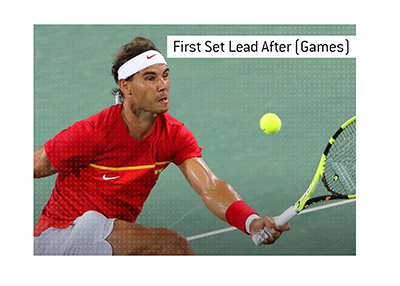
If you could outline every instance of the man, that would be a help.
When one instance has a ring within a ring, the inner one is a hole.
[[[181,123],[165,112],[169,110],[169,68],[164,58],[151,41],[145,38],[137,37],[130,43],[122,47],[113,65],[112,72],[119,89],[115,90],[117,100],[121,100],[122,104],[110,107],[87,119],[78,122],[61,132],[34,152],[34,177],[39,178],[58,173],[53,192],[34,229],[35,255],[83,255],[194,254],[186,238],[176,231],[165,228],[153,228],[134,223],[144,203],[162,171],[172,162],[177,165],[191,186],[201,197],[208,209],[221,219],[249,234],[253,235],[267,226],[272,235],[262,243],[267,244],[273,243],[290,225],[276,226],[270,217],[259,217],[240,197],[230,185],[217,178],[201,157],[201,149],[191,132]]]

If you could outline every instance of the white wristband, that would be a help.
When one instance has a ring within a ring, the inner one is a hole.
[[[255,219],[261,218],[258,215],[254,214],[253,214],[249,216],[246,221],[245,226],[247,233],[250,234],[250,228],[251,222]]]

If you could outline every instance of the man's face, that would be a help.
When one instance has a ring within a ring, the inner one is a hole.
[[[135,110],[140,112],[143,111],[152,113],[157,115],[168,111],[169,107],[169,89],[170,85],[169,76],[169,70],[167,65],[163,64],[156,64],[140,71],[133,76],[132,80],[128,82],[131,92],[128,96],[125,96],[124,101],[128,104],[133,106]]]

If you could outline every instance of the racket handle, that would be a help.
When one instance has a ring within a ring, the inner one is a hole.
[[[294,205],[290,207],[280,215],[274,219],[276,225],[278,226],[286,224],[287,222],[299,213],[299,212],[296,206]]]
[[[296,206],[294,205],[290,207],[280,215],[274,219],[276,225],[278,226],[286,224],[289,220],[298,214],[299,212]],[[258,246],[260,246],[265,239],[272,236],[267,227],[264,227],[260,232],[252,236],[252,239],[254,243]]]

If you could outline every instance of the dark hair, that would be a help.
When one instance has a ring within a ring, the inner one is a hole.
[[[140,54],[149,50],[155,50],[159,52],[154,43],[150,40],[146,38],[142,37],[136,37],[133,41],[121,47],[118,54],[113,57],[113,65],[111,71],[113,78],[118,85],[118,69],[126,62]],[[115,97],[118,92],[121,101],[123,98],[123,94],[120,88],[115,88],[111,91]],[[133,75],[125,80],[131,80],[134,75]]]

